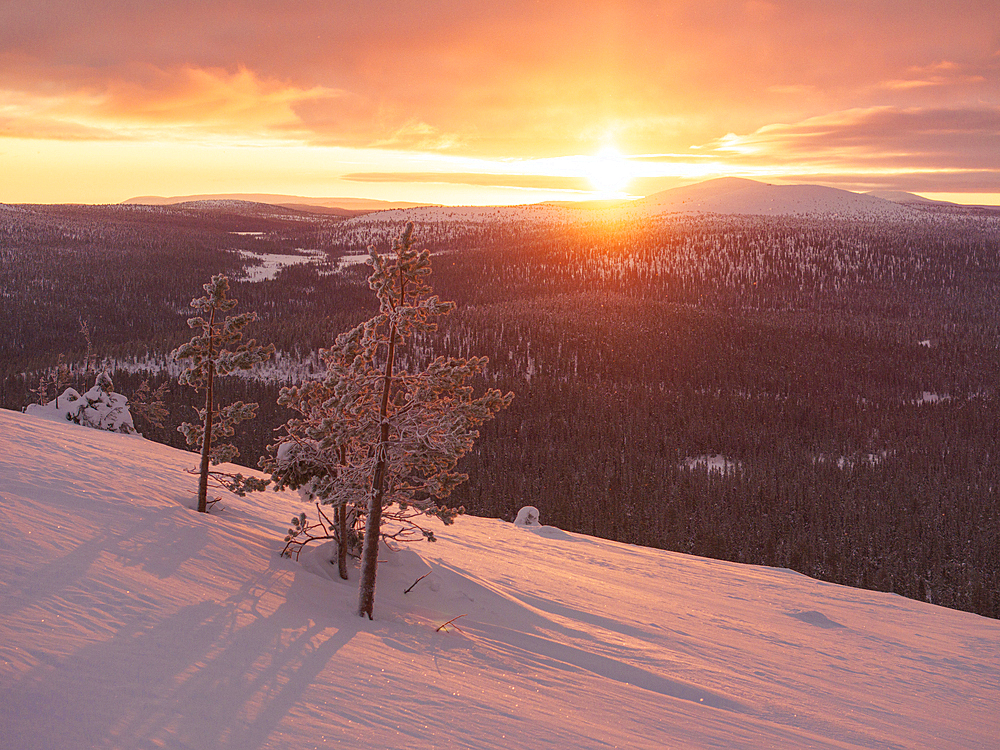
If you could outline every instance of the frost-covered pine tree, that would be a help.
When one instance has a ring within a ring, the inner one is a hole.
[[[216,408],[214,398],[214,379],[241,370],[247,370],[269,358],[274,352],[274,345],[260,346],[252,339],[242,343],[245,326],[257,319],[255,311],[219,319],[222,314],[235,307],[239,300],[228,297],[229,281],[225,275],[219,274],[203,286],[207,296],[192,299],[191,308],[201,311],[204,317],[195,317],[188,320],[189,328],[201,330],[191,340],[174,350],[170,356],[177,360],[191,360],[177,381],[191,386],[197,391],[205,390],[205,407],[198,410],[200,423],[184,423],[177,429],[185,435],[188,445],[200,447],[201,453],[197,511],[206,513],[209,465],[230,461],[240,453],[234,445],[215,442],[217,438],[235,435],[235,425],[256,415],[257,404],[238,401],[220,409]]]
[[[364,520],[358,614],[372,618],[379,542],[382,535],[383,511],[393,505],[389,518],[416,510],[451,522],[460,511],[437,505],[468,477],[456,470],[458,460],[473,447],[480,425],[508,405],[514,396],[492,389],[475,397],[471,381],[487,365],[487,358],[436,358],[418,370],[415,351],[408,351],[409,371],[398,368],[403,348],[413,344],[415,336],[436,330],[438,318],[454,309],[454,303],[440,301],[426,281],[431,271],[429,252],[412,248],[413,223],[407,223],[392,252],[383,258],[371,247],[369,285],[379,299],[379,312],[368,321],[339,336],[334,347],[320,353],[328,368],[324,380],[282,390],[279,401],[301,415],[285,424],[286,432],[272,448],[266,466],[278,486],[298,488],[304,497],[342,509],[341,520],[350,512]]]

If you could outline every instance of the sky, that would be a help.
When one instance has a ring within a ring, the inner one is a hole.
[[[0,203],[117,202],[136,196],[246,192],[462,204],[516,203],[643,195],[713,177],[738,176],[778,183],[812,182],[853,190],[902,190],[965,203],[1000,204],[1000,14],[995,0],[745,0],[620,0],[419,0],[332,2],[325,0],[91,0],[0,0]]]

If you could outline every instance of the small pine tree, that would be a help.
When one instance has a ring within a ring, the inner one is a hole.
[[[71,379],[70,367],[66,364],[64,356],[59,354],[56,366],[44,371],[40,374],[37,388],[28,389],[33,394],[38,405],[44,406],[54,400],[65,390]]]
[[[207,512],[207,488],[209,476],[209,463],[217,464],[233,460],[239,453],[234,445],[215,442],[217,437],[230,437],[235,434],[235,425],[256,415],[257,404],[239,401],[219,409],[214,408],[214,381],[216,376],[224,376],[240,370],[247,370],[269,358],[274,352],[274,345],[260,346],[252,339],[242,343],[244,328],[258,317],[252,312],[231,316],[220,322],[217,317],[237,306],[238,300],[228,297],[229,281],[224,274],[213,276],[210,283],[204,285],[206,296],[193,299],[190,306],[208,316],[188,319],[189,328],[201,330],[191,340],[174,350],[170,356],[177,360],[192,360],[179,377],[178,382],[206,392],[204,408],[197,410],[201,421],[196,424],[184,423],[177,429],[186,436],[187,445],[201,448],[201,459],[199,471],[198,512]]]
[[[457,461],[470,450],[479,434],[477,428],[510,403],[514,394],[503,395],[494,388],[475,398],[470,381],[484,369],[487,358],[436,358],[423,368],[400,372],[397,367],[401,348],[412,343],[416,335],[436,330],[438,317],[452,311],[454,303],[440,301],[426,281],[431,271],[429,252],[412,248],[413,223],[408,223],[390,255],[384,258],[371,248],[369,285],[378,297],[380,310],[373,318],[338,337],[335,347],[320,353],[328,368],[325,380],[282,390],[279,401],[301,415],[285,424],[286,433],[269,451],[270,457],[264,464],[279,487],[298,488],[304,497],[340,508],[339,528],[349,510],[364,521],[358,614],[372,619],[378,550],[385,509],[394,504],[398,511],[387,516],[405,520],[412,509],[435,516],[450,524],[461,511],[436,504],[468,477],[456,471]],[[433,533],[424,530],[423,535],[433,540]]]
[[[165,420],[169,415],[164,399],[168,392],[168,385],[164,382],[154,390],[152,390],[147,377],[133,393],[129,401],[130,408],[134,417],[139,417],[153,427],[163,428]]]

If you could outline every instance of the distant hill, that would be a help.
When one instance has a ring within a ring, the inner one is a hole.
[[[915,194],[903,191],[886,191],[870,191],[864,194],[891,201],[896,203],[907,204],[954,206],[959,205],[952,202],[934,200]]]
[[[860,193],[813,184],[776,185],[744,178],[726,177],[663,191],[635,201],[554,201],[526,206],[453,206],[408,202],[394,202],[354,198],[315,198],[275,194],[216,194],[166,197],[142,196],[128,199],[124,204],[201,206],[226,203],[265,204],[295,211],[349,217],[380,211],[395,211],[394,219],[482,221],[498,215],[523,214],[525,209],[540,211],[585,209],[594,210],[620,210],[641,215],[669,213],[704,213],[771,216],[824,216],[855,219],[859,218],[901,220],[912,220],[928,209],[963,210],[971,207],[940,201],[901,191],[876,191]]]
[[[246,216],[264,215],[281,216],[296,216],[303,213],[302,209],[263,202],[257,202],[229,199],[205,199],[199,200],[185,201],[173,204],[163,204],[162,208],[173,209],[183,209],[203,211],[211,211]],[[346,215],[355,215],[348,211]],[[135,205],[149,205],[147,204],[131,204]]]
[[[735,215],[787,216],[823,216],[856,219],[912,220],[922,215],[917,208],[877,197],[818,185],[772,185],[748,179],[727,177],[664,191],[635,201],[571,202],[551,202],[521,206],[477,207],[426,207],[399,210],[373,217],[358,219],[364,221],[388,219],[426,221],[484,221],[499,215],[536,216],[575,210],[621,211],[630,216],[655,215],[673,213],[705,213]]]
[[[210,201],[239,201],[275,205],[297,210],[336,215],[349,216],[364,212],[393,209],[420,207],[428,204],[409,202],[395,202],[355,198],[320,198],[275,194],[238,194],[210,194],[166,197],[158,196],[142,196],[131,198],[122,202],[126,204],[163,205]]]
[[[853,219],[884,219],[896,221],[911,221],[923,215],[921,209],[882,198],[818,185],[774,185],[743,178],[719,178],[654,194],[645,198],[632,201],[547,202],[516,206],[426,206],[388,211],[355,219],[361,223],[400,221],[430,222],[435,221],[476,223],[510,217],[525,219],[565,217],[567,211],[606,211],[636,218],[644,216],[677,213],[777,216],[824,216]]]
[[[651,213],[668,213],[673,212],[763,215],[824,215],[848,218],[868,218],[909,219],[915,216],[913,208],[882,198],[819,185],[774,185],[747,179],[730,177],[715,179],[654,194],[634,203],[635,208]]]

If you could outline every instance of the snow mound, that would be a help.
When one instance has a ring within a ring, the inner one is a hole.
[[[539,519],[540,515],[538,509],[533,506],[523,506],[518,512],[513,523],[518,526],[536,526],[540,525]]]
[[[533,506],[525,506],[520,509],[514,521],[516,527],[525,529],[532,532],[538,536],[550,539],[572,539],[571,535],[561,529],[551,526],[541,525],[539,520],[540,516],[538,509]]]
[[[83,748],[419,749],[656,748],[995,748],[1000,672],[1000,622],[890,595],[821,583],[789,571],[708,560],[562,532],[554,539],[499,520],[462,517],[452,527],[430,520],[439,541],[381,551],[373,622],[357,617],[356,568],[347,583],[338,578],[330,547],[307,548],[298,562],[279,557],[288,518],[305,508],[291,493],[263,492],[241,498],[225,493],[211,514],[194,513],[196,455],[123,435],[0,412],[0,746],[20,749]]]

